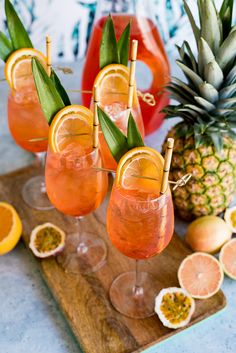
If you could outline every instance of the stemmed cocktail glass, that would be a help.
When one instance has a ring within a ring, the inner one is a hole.
[[[92,233],[84,231],[82,218],[88,214],[94,211],[100,206],[106,195],[108,186],[107,172],[102,171],[102,161],[98,147],[98,123],[96,109],[97,103],[95,103],[95,118],[90,110],[84,107],[76,105],[67,106],[56,115],[50,128],[49,135],[52,135],[51,130],[55,132],[59,125],[63,126],[58,134],[62,140],[63,149],[59,152],[52,149],[50,143],[47,155],[45,172],[47,193],[52,204],[63,214],[72,216],[76,218],[78,225],[78,233],[67,235],[67,245],[59,260],[66,271],[76,273],[88,273],[96,271],[102,267],[106,260],[107,249],[103,240]],[[93,130],[93,139],[90,137]],[[74,133],[70,130],[74,128]],[[65,137],[63,138],[62,131]]]
[[[107,228],[110,239],[113,244],[120,252],[136,261],[136,271],[123,273],[114,280],[110,289],[110,298],[113,305],[118,311],[127,316],[133,318],[143,318],[148,317],[154,314],[154,304],[155,298],[160,289],[155,278],[150,274],[146,272],[140,272],[139,267],[139,260],[146,260],[162,252],[169,243],[172,237],[174,228],[174,214],[171,193],[169,188],[165,182],[164,189],[161,185],[162,176],[159,172],[164,170],[164,162],[162,157],[154,150],[145,147],[141,147],[129,151],[122,159],[119,163],[108,207],[107,216]]]
[[[28,56],[22,63],[15,74],[15,82],[14,87],[11,88],[8,99],[8,123],[11,134],[17,144],[24,149],[35,154],[39,165],[41,168],[43,167],[48,143],[48,135],[49,127],[40,105],[31,69],[31,60],[32,56],[36,55],[43,65],[47,67],[47,58],[41,53],[33,49],[22,49],[15,52],[11,55],[20,55],[20,51],[28,52]],[[44,175],[43,174],[30,178],[24,185],[22,191],[22,195],[25,202],[31,207],[40,210],[47,210],[53,207],[48,198],[46,192]]]
[[[142,137],[144,137],[144,126],[135,84],[135,70],[137,53],[138,41],[133,39],[131,50],[131,63],[130,68],[120,64],[112,64],[105,67],[100,71],[95,80],[94,85],[99,89],[99,105],[109,116],[116,125],[126,136],[127,130],[129,114],[131,112]],[[102,131],[100,130],[99,135],[99,139],[104,166],[106,168],[112,170],[116,170],[117,164],[112,155],[106,142]],[[93,109],[93,99],[91,105],[91,109]]]

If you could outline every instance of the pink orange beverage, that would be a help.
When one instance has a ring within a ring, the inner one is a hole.
[[[53,205],[64,214],[79,217],[88,214],[98,208],[102,202],[107,192],[107,187],[108,185],[106,173],[97,171],[96,167],[102,167],[100,154],[96,151],[88,152],[87,154],[81,155],[75,147],[73,150],[64,151],[61,153],[55,153],[49,150],[47,154],[45,175],[46,179],[46,187],[48,196]]]
[[[110,239],[117,249],[126,256],[138,260],[147,259],[161,253],[169,243],[173,235],[174,221],[172,200],[170,192],[159,197],[157,194],[148,194],[136,191],[128,191],[118,187],[114,187],[112,192],[107,215],[107,226]]]
[[[37,93],[33,81],[31,85],[23,88],[23,89],[16,91],[11,91],[9,95],[8,102],[8,122],[10,131],[15,141],[18,145],[24,149],[34,153],[46,151],[47,147],[47,142],[48,131],[49,127],[41,108],[38,99]]]
[[[110,298],[113,305],[120,313],[132,318],[143,318],[148,317],[154,314],[154,306],[155,298],[159,291],[158,284],[154,276],[147,272],[143,272],[139,271],[139,260],[143,260],[148,259],[162,252],[168,245],[172,237],[174,229],[174,214],[171,193],[168,187],[165,193],[161,194],[164,163],[162,156],[153,149],[146,147],[137,147],[127,152],[121,159],[118,165],[115,179],[107,211],[107,228],[110,239],[114,246],[124,255],[136,260],[136,270],[122,273],[113,282],[110,288]]]
[[[151,106],[141,100],[140,103],[145,129],[147,135],[158,128],[162,122],[164,115],[161,111],[169,102],[169,98],[167,93],[163,93],[163,88],[169,81],[170,70],[168,61],[163,44],[156,27],[152,21],[144,17],[139,17],[121,14],[114,14],[112,15],[117,36],[119,37],[127,24],[131,19],[131,39],[138,39],[138,59],[148,66],[152,75],[152,81],[150,86],[143,92],[149,92],[154,95],[156,102],[156,106]],[[95,23],[89,44],[82,79],[82,90],[92,90],[93,85],[95,78],[99,71],[99,51],[103,27],[107,17],[104,16]],[[90,106],[91,95],[83,93],[82,98],[83,103],[87,106]]]

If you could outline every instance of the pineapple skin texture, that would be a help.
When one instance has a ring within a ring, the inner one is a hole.
[[[163,145],[162,150],[163,156],[166,146],[167,138],[171,137],[175,139],[171,168],[169,179],[175,181],[181,178],[184,174],[191,173],[192,177],[186,186],[180,187],[172,192],[173,200],[175,208],[180,217],[188,221],[206,215],[217,215],[223,211],[228,207],[234,196],[236,191],[236,142],[227,137],[224,140],[224,147],[221,153],[217,153],[214,146],[202,146],[195,148],[194,136],[188,137],[176,137],[176,129],[181,123],[171,129],[168,134]]]

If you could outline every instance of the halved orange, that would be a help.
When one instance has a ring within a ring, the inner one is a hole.
[[[21,236],[22,230],[22,224],[20,219],[14,207],[9,204],[5,202],[0,202],[0,255],[6,254],[14,248],[18,242]]]
[[[220,252],[219,259],[225,273],[227,275],[231,278],[235,280],[236,280],[236,238],[235,238],[225,243]]]
[[[164,160],[162,156],[155,150],[151,148],[147,147],[137,147],[127,152],[121,159],[118,165],[116,173],[116,185],[126,189],[133,190],[137,190],[145,192],[151,192],[155,193],[159,195],[161,186],[163,171],[164,164]]]
[[[93,138],[93,113],[87,108],[83,106],[79,105],[70,105],[60,110],[55,116],[49,130],[49,143],[50,149],[54,152],[60,152],[64,150],[68,147],[73,148],[77,147],[81,147],[85,150],[92,148]]]
[[[218,292],[222,284],[224,276],[222,268],[218,260],[214,256],[204,253],[200,252],[196,252],[191,255],[187,256],[182,262],[178,270],[178,279],[181,287],[187,291],[193,298],[202,299],[208,298],[212,296]]]
[[[127,104],[128,91],[129,83],[129,67],[119,64],[111,64],[104,67],[98,74],[93,84],[98,87],[98,91],[100,103],[103,107],[113,102],[123,102]],[[134,91],[133,106],[136,106],[138,101],[136,89]]]
[[[17,90],[29,85],[33,84],[33,78],[32,74],[31,61],[32,57],[36,57],[41,63],[46,70],[46,57],[39,51],[32,48],[24,48],[15,51],[11,54],[7,61],[5,65],[5,76],[11,88],[12,89]]]

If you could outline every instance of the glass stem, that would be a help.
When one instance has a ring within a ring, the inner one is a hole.
[[[40,174],[45,174],[45,164],[46,156],[46,152],[37,152],[36,154],[37,164],[39,168],[40,172]],[[40,189],[42,194],[46,194],[46,187],[44,177],[42,183],[41,181]]]
[[[139,266],[140,262],[139,260],[135,260],[135,284],[133,290],[135,298],[136,297],[138,297],[144,294],[143,289],[143,287],[141,285],[141,274],[139,270]]]
[[[79,242],[78,243],[77,249],[77,253],[81,255],[87,253],[88,249],[88,247],[82,239],[83,229],[83,217],[75,217],[77,223],[78,237]]]

